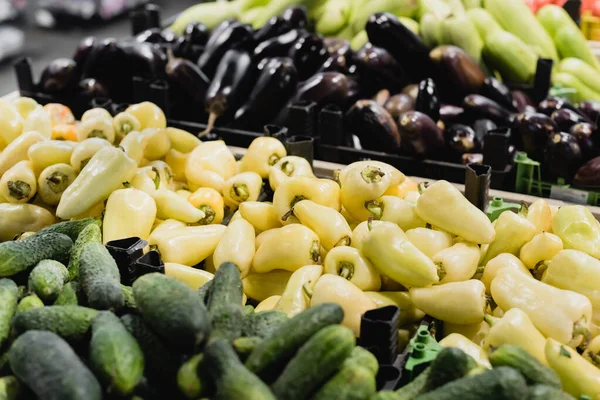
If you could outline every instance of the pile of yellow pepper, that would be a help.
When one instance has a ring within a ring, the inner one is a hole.
[[[30,99],[23,98],[10,102],[0,100],[0,242],[63,220],[95,216],[103,219],[103,242],[134,236],[144,239],[161,254],[166,273],[197,289],[212,278],[215,268],[228,261],[239,267],[246,297],[258,303],[256,311],[278,309],[292,316],[311,306],[327,302],[339,303],[346,313],[343,323],[359,336],[361,316],[368,310],[393,304],[400,308],[401,339],[403,346],[426,314],[444,322],[442,346],[459,347],[488,368],[487,349],[507,343],[521,346],[560,375],[565,390],[574,395],[600,395],[600,225],[585,206],[566,206],[555,210],[541,199],[518,212],[505,211],[493,223],[451,184],[443,180],[421,187],[390,165],[375,161],[359,161],[337,171],[335,180],[316,178],[307,160],[287,154],[283,144],[270,136],[255,139],[239,162],[223,141],[203,142],[186,131],[167,127],[164,113],[153,103],[136,104],[114,117],[102,109],[91,109],[77,122],[68,108],[54,103],[42,107]],[[272,203],[258,201],[264,183],[274,191]],[[228,226],[221,224],[226,215],[233,213]],[[193,267],[203,262],[204,270]]]

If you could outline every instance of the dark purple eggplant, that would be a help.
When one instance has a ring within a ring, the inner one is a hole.
[[[478,93],[496,102],[509,110],[516,111],[516,109],[510,89],[503,83],[497,79],[493,77],[486,77]]]
[[[544,150],[549,139],[553,137],[556,133],[560,132],[559,128],[551,118],[541,113],[521,113],[515,119],[513,125],[512,134],[514,142],[518,144],[528,155],[531,158],[538,161],[543,161],[544,157]]]
[[[474,122],[473,126],[476,136],[482,144],[486,134],[490,131],[497,129],[498,126],[492,121],[488,119],[479,119]]]
[[[457,123],[463,122],[465,112],[463,108],[458,106],[446,104],[442,104],[440,107],[440,114],[439,119],[447,126]]]
[[[348,64],[345,56],[339,55],[329,56],[323,64],[319,69],[318,72],[338,72],[346,74],[348,71]]]
[[[349,134],[355,134],[360,140],[362,148],[369,150],[388,152],[394,152],[400,148],[401,138],[393,118],[384,108],[372,100],[359,100],[349,109],[345,116],[345,123],[346,129]]]
[[[593,122],[597,124],[600,122],[600,102],[589,100],[583,102],[578,105],[578,109],[581,113],[585,115]]]
[[[466,153],[462,155],[461,160],[461,161],[463,165],[472,164],[483,164],[483,154],[479,153]]]
[[[153,43],[158,44],[173,43],[176,38],[175,34],[171,31],[167,30],[163,30],[159,28],[150,28],[138,34],[135,39],[138,42]]]
[[[464,98],[463,107],[468,117],[470,117],[474,120],[483,118],[490,119],[496,123],[501,127],[510,126],[511,121],[513,114],[502,106],[492,100],[480,95],[472,94]]]
[[[385,88],[393,92],[398,92],[407,85],[407,78],[402,68],[392,54],[380,47],[376,47],[368,43],[354,54],[353,61],[357,68],[358,75],[360,76],[360,81],[368,96],[372,96],[376,92],[381,89]]]
[[[434,48],[429,54],[429,57],[436,68],[439,78],[435,81],[439,88],[440,94],[444,100],[453,104],[459,104],[466,95],[479,93],[485,80],[485,74],[474,60],[464,51],[456,46],[445,45]]]
[[[403,88],[401,93],[406,94],[410,97],[415,101],[416,101],[418,94],[418,84],[410,84]]]
[[[510,93],[512,93],[513,105],[514,103],[516,109],[519,113],[528,112],[537,112],[529,95],[524,92],[520,90],[514,90]]]
[[[130,70],[133,71],[133,75],[153,79],[159,79],[164,77],[166,65],[168,61],[168,58],[159,45],[148,43],[122,43],[121,45],[128,57]]]
[[[567,108],[560,108],[553,112],[551,115],[552,120],[556,123],[560,130],[564,132],[569,132],[569,131],[573,125],[584,122],[590,122],[587,118],[574,111]]]
[[[247,102],[237,110],[232,126],[249,130],[259,130],[273,119],[294,93],[298,79],[297,71],[292,60],[287,58],[270,58],[264,59],[259,63],[258,68],[260,74],[253,89],[248,98]]]
[[[549,97],[541,101],[537,107],[538,112],[551,116],[555,111],[562,109],[568,109],[579,114],[580,113],[578,109],[572,105],[566,100],[562,98],[552,96],[554,97]]]
[[[352,99],[356,84],[352,79],[343,74],[336,72],[325,72],[316,74],[301,84],[297,90],[293,100],[295,102],[300,101],[315,102],[318,107],[331,104],[335,105],[344,110],[348,107],[348,102],[353,100]]]
[[[582,122],[584,123],[579,123],[572,126],[569,131],[577,140],[582,153],[583,161],[585,162],[600,155],[600,150],[595,144],[593,139],[595,136],[595,132],[596,130],[593,124]]]
[[[242,24],[238,22],[234,22],[221,31],[219,35],[211,35],[205,47],[204,51],[201,55],[198,61],[198,65],[203,72],[210,78],[214,77],[217,67],[224,55],[228,50],[249,48],[253,42],[252,36],[253,32],[252,28],[248,25]]]
[[[188,94],[193,101],[199,104],[203,104],[209,85],[209,80],[196,64],[184,58],[174,57],[170,51],[169,54],[169,61],[166,66],[165,70],[169,84]]]
[[[390,97],[384,105],[384,107],[396,121],[402,114],[406,112],[415,110],[415,103],[411,97],[405,94],[401,93]]]
[[[211,131],[217,119],[227,113],[232,115],[235,111],[236,105],[242,99],[246,99],[252,87],[250,83],[250,76],[253,70],[250,55],[246,52],[239,50],[228,50],[220,61],[215,74],[206,93],[205,102],[206,110],[210,113],[207,127],[205,131],[207,133]]]
[[[289,50],[289,57],[293,60],[298,71],[299,79],[302,81],[313,75],[323,64],[328,59],[328,54],[321,37],[315,34],[311,34],[309,35],[305,35],[297,40]]]
[[[44,93],[51,94],[58,94],[70,92],[77,87],[80,76],[80,71],[77,67],[77,64],[74,60],[65,58],[60,58],[52,61],[43,69],[40,79],[39,87]]]
[[[576,138],[568,133],[558,132],[553,135],[548,141],[546,147],[544,161],[544,170],[548,171],[553,179],[561,178],[570,183],[582,163],[582,156],[580,148]]]
[[[436,86],[432,79],[428,78],[420,82],[417,98],[415,104],[415,110],[423,113],[429,116],[432,120],[437,121],[440,119],[440,105],[441,105]]]
[[[209,31],[204,23],[198,22],[188,23],[184,29],[183,36],[190,44],[197,45],[205,45],[209,38]]]
[[[269,21],[255,32],[253,36],[255,43],[260,43],[264,41],[281,35],[288,32],[292,29],[290,23],[280,16],[274,16],[269,19]]]
[[[348,40],[336,37],[324,37],[323,42],[327,51],[330,56],[341,55],[350,58],[353,54],[350,44]]]
[[[77,64],[78,68],[83,69],[83,68],[88,57],[97,42],[96,37],[86,37],[80,42],[75,51],[72,58]]]
[[[172,47],[173,53],[176,57],[180,57],[192,61],[196,63],[200,56],[203,50],[203,46],[195,45],[190,42],[184,37],[183,37],[178,37]]]
[[[375,46],[385,49],[395,58],[412,82],[419,82],[424,79],[430,77],[436,80],[436,76],[433,64],[429,57],[429,50],[424,44],[420,38],[399,21],[397,17],[389,13],[375,13],[369,17],[365,28],[370,42]]]
[[[397,122],[398,128],[403,145],[408,151],[419,157],[436,156],[442,151],[445,145],[443,132],[433,120],[428,116],[417,111],[410,111],[400,116]]]
[[[303,29],[307,27],[308,23],[308,14],[307,9],[303,6],[293,6],[295,7],[290,7],[285,10],[282,15],[282,18],[289,23],[292,29]]]
[[[600,157],[595,157],[579,168],[573,180],[573,186],[585,189],[592,190],[596,190],[600,189]]]
[[[447,147],[451,150],[452,158],[457,160],[461,158],[464,153],[470,153],[480,151],[480,142],[475,131],[470,126],[459,124],[454,124],[445,130],[444,137]]]
[[[101,41],[95,44],[86,61],[83,71],[83,78],[95,78],[104,84],[109,91],[111,99],[116,102],[131,102],[133,93],[133,81],[132,79],[134,72],[131,67],[130,58],[123,48],[123,46],[114,39],[109,38]]]
[[[294,29],[282,35],[270,39],[258,44],[254,50],[254,60],[259,61],[264,58],[271,57],[286,57],[294,44],[302,37],[309,34],[303,30]]]
[[[87,78],[80,81],[78,86],[79,88],[79,94],[86,99],[90,100],[94,98],[109,98],[109,93],[105,85],[93,78]]]
[[[381,89],[373,98],[373,100],[378,104],[385,107],[386,102],[390,99],[391,96],[389,90],[385,89]]]

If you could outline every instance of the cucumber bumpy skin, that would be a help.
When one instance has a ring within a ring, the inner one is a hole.
[[[98,311],[93,309],[79,306],[48,306],[41,308],[36,308],[21,312],[15,315],[12,322],[14,330],[19,334],[31,330],[41,330],[50,331],[58,335],[68,341],[80,341],[85,338],[91,326],[93,318],[97,315]]]

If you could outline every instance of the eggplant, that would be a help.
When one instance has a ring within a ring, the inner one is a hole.
[[[204,100],[210,83],[209,80],[197,65],[189,60],[178,57],[174,57],[173,53],[169,50],[169,61],[165,68],[167,79],[170,85],[174,86],[186,93],[195,103],[202,104]]]
[[[517,111],[514,103],[512,94],[510,90],[505,84],[501,82],[497,79],[493,77],[486,77],[483,82],[478,93],[496,102],[507,109],[513,111]]]
[[[597,124],[600,122],[600,102],[589,100],[583,102],[578,105],[578,109],[581,113],[585,115],[593,122]]]
[[[308,34],[310,35],[305,35],[298,39],[289,50],[289,57],[293,60],[298,71],[299,79],[303,81],[313,75],[323,64],[327,60],[328,54],[321,37],[315,34]]]
[[[165,75],[165,70],[168,59],[167,55],[162,50],[159,45],[148,43],[133,43],[122,43],[121,45],[129,60],[129,69],[133,76],[138,76],[151,79],[162,79]]]
[[[553,137],[556,133],[560,132],[559,128],[555,122],[549,117],[541,113],[521,113],[515,119],[513,124],[512,135],[516,141],[517,145],[525,151],[530,158],[541,162],[544,158],[544,150],[549,139]]]
[[[361,145],[363,149],[386,152],[392,152],[400,150],[401,138],[393,118],[384,108],[372,100],[359,100],[349,109],[345,116],[344,122],[348,133],[356,135],[360,140]]]
[[[465,96],[479,93],[485,81],[485,74],[476,62],[464,51],[456,46],[445,45],[434,48],[429,54],[429,57],[436,68],[439,79],[434,80],[439,86],[440,93],[443,97],[445,101],[459,105]]]
[[[436,156],[442,151],[445,145],[444,136],[441,130],[436,123],[427,115],[417,111],[410,111],[401,115],[397,122],[398,128],[401,138],[403,146],[410,152],[417,156],[421,157]]]
[[[404,88],[407,84],[406,75],[402,68],[394,57],[386,50],[380,47],[376,47],[368,43],[357,51],[353,58],[362,86],[366,91],[368,96],[372,96],[376,92],[381,89],[385,88],[393,92],[398,92]]]
[[[93,78],[87,78],[80,81],[78,86],[79,90],[79,94],[83,97],[88,100],[95,98],[109,98],[109,92],[104,84],[97,80]]]
[[[600,189],[600,157],[595,157],[579,168],[573,180],[573,186],[589,190],[596,190]]]
[[[255,85],[250,94],[246,103],[237,110],[232,126],[249,130],[260,130],[264,125],[269,123],[277,114],[294,93],[298,80],[298,74],[293,62],[290,58],[267,58],[262,60],[258,65],[259,75]]]
[[[80,76],[80,71],[75,61],[67,58],[60,58],[52,61],[46,66],[42,72],[38,86],[41,91],[48,94],[65,94],[76,88],[78,84]]]
[[[289,22],[281,16],[272,16],[267,23],[260,28],[253,34],[253,38],[255,43],[260,43],[264,41],[281,35],[291,30],[292,28]]]
[[[457,106],[446,104],[442,104],[440,107],[440,113],[439,120],[443,122],[447,126],[457,123],[463,122],[465,112],[463,108]]]
[[[203,51],[203,47],[198,45],[194,45],[188,41],[185,37],[181,36],[182,37],[178,37],[172,47],[173,53],[176,57],[180,57],[192,61],[196,63]]]
[[[341,55],[336,55],[334,56],[329,56],[317,72],[338,72],[346,74],[348,71],[348,64],[345,56]]]
[[[586,162],[591,159],[600,155],[600,151],[594,142],[595,132],[596,131],[595,126],[589,123],[583,122],[574,125],[570,128],[569,133],[576,138],[582,153],[583,162]]]
[[[306,7],[302,6],[296,6],[288,8],[283,12],[282,17],[289,24],[292,29],[305,29],[308,25],[308,13]]]
[[[417,97],[415,104],[415,110],[423,113],[427,115],[435,121],[438,121],[440,117],[440,101],[436,87],[436,86],[432,79],[428,78],[420,82]]]
[[[473,126],[476,136],[481,143],[483,143],[485,137],[488,132],[497,129],[498,126],[492,121],[488,119],[479,119],[474,122]]]
[[[510,126],[511,121],[513,114],[502,106],[492,100],[480,95],[472,94],[464,98],[463,107],[468,117],[471,117],[473,120],[483,118],[490,119],[496,123],[501,127]]]
[[[444,134],[444,138],[447,146],[450,150],[452,154],[451,158],[458,160],[461,159],[463,154],[468,153],[476,152],[480,150],[480,142],[474,129],[466,125],[458,124],[454,124],[445,130]]]
[[[419,82],[424,79],[430,77],[437,81],[433,64],[429,57],[429,50],[424,44],[418,35],[414,33],[399,21],[397,17],[389,13],[375,13],[369,17],[365,28],[370,42],[375,46],[385,49],[394,57],[408,77],[411,82]]]
[[[112,38],[107,38],[95,44],[86,61],[83,71],[83,78],[95,78],[104,84],[108,90],[112,100],[119,103],[131,102],[133,93],[133,71],[130,64],[130,58],[123,48],[122,45]]]
[[[160,44],[173,43],[176,39],[176,35],[171,31],[167,30],[163,30],[159,28],[150,28],[138,34],[135,38],[136,41],[142,43],[149,43]]]
[[[562,98],[553,96],[545,99],[540,102],[537,107],[538,112],[551,116],[555,111],[562,109],[568,109],[577,113],[580,114],[579,110],[575,107],[571,105],[568,101]]]
[[[205,102],[206,109],[210,114],[205,134],[211,131],[217,119],[225,114],[233,114],[240,99],[246,99],[251,89],[250,77],[253,69],[250,55],[246,52],[239,50],[228,50],[220,61],[215,74],[206,93]]]
[[[553,112],[551,115],[552,120],[556,123],[560,130],[564,132],[569,132],[572,126],[579,123],[586,122],[590,122],[588,118],[584,117],[578,113],[574,111],[567,108],[560,108]]]
[[[533,105],[533,101],[531,99],[528,94],[520,90],[514,90],[510,93],[512,94],[513,103],[516,109],[519,113],[528,112],[537,112]]]
[[[233,22],[217,34],[211,35],[205,47],[205,49],[198,60],[198,65],[203,72],[210,78],[214,77],[217,67],[227,51],[237,49],[245,49],[250,47],[254,41],[252,37],[253,31],[249,25],[242,24],[238,22]]]
[[[340,109],[345,110],[356,94],[357,86],[355,81],[343,74],[336,72],[326,72],[322,73],[318,73],[308,79],[299,86],[293,98],[293,102],[303,101],[316,103],[318,107],[331,104],[339,107]]]
[[[72,58],[75,62],[80,70],[84,67],[86,61],[89,55],[92,51],[98,40],[94,37],[86,37],[80,42],[75,51]]]
[[[415,110],[415,103],[411,97],[405,94],[401,93],[390,97],[384,105],[384,107],[396,121],[402,114],[406,112]]]
[[[483,154],[479,153],[466,153],[462,155],[461,160],[461,161],[463,165],[472,164],[483,164]]]
[[[415,101],[416,101],[418,94],[418,84],[410,84],[403,88],[401,93],[406,94],[410,97]]]
[[[372,99],[378,103],[376,104],[382,105],[380,106],[385,106],[386,102],[389,100],[391,96],[389,90],[385,89],[383,89],[378,92],[377,93]]]
[[[568,133],[557,132],[548,140],[545,151],[544,164],[544,170],[548,171],[553,179],[563,178],[565,182],[570,183],[582,163],[582,153],[576,138]]]
[[[270,39],[258,44],[254,50],[253,55],[255,62],[267,57],[286,57],[294,44],[302,37],[308,34],[305,30],[294,29],[282,35]]]
[[[203,46],[208,42],[209,36],[209,31],[206,26],[206,25],[200,22],[194,22],[190,23],[184,28],[183,37],[186,41],[193,45],[198,45]]]
[[[328,53],[331,56],[341,55],[348,58],[351,58],[353,53],[350,44],[348,40],[336,37],[324,37],[323,42]]]

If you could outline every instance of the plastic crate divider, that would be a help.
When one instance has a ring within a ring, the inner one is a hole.
[[[157,80],[150,83],[149,88],[149,95],[147,100],[152,102],[162,109],[165,114],[166,118],[169,118],[170,105],[169,100],[169,86],[167,82],[162,80]]]
[[[553,63],[552,59],[539,58],[537,62],[536,72],[534,79],[534,83],[530,93],[530,96],[536,104],[540,102],[545,99],[548,95],[549,91],[551,87],[551,78]]]
[[[288,109],[288,114],[285,125],[288,127],[291,136],[301,135],[308,136],[315,136],[316,105],[314,102],[307,102],[301,101],[290,105]]]
[[[113,104],[111,99],[102,97],[96,97],[91,100],[90,105],[91,108],[102,108],[112,113],[113,109]]]
[[[329,105],[324,107],[318,115],[317,128],[317,132],[323,144],[338,145],[344,145],[345,143],[344,137],[343,114],[341,110],[336,105]]]
[[[465,171],[465,197],[474,205],[482,211],[485,212],[488,205],[488,194],[490,186],[492,169],[489,165],[473,164],[467,164]]]
[[[484,136],[483,158],[483,162],[494,170],[504,170],[510,162],[510,140],[511,132],[510,128],[499,128],[497,129],[491,130]]]
[[[31,64],[31,59],[28,57],[23,57],[16,61],[14,65],[15,71],[16,72],[18,88],[22,94],[26,92],[32,93],[36,91],[36,86],[33,79],[33,74]]]
[[[135,36],[144,31],[151,28],[160,28],[160,7],[154,4],[148,3],[130,12],[129,17],[131,23],[131,27],[132,35]]]
[[[296,135],[290,137],[286,139],[285,145],[288,155],[298,156],[306,159],[312,166],[314,159],[314,138],[309,136]]]
[[[360,345],[373,353],[381,364],[392,364],[395,360],[397,356],[397,347],[399,323],[400,309],[394,305],[384,307],[368,311],[361,317],[361,330]]]
[[[141,257],[136,260],[133,265],[134,280],[145,274],[151,273],[155,273],[155,272],[164,274],[165,272],[164,264],[161,258],[159,253],[155,250],[151,250]]]
[[[105,246],[117,264],[120,272],[122,283],[128,285],[132,284],[136,277],[134,264],[139,258],[143,256],[143,249],[148,243],[148,242],[137,237],[131,237],[117,240],[109,241]]]
[[[263,129],[264,136],[272,137],[277,139],[284,143],[286,142],[288,135],[289,131],[287,127],[282,126],[273,124],[266,124]]]
[[[133,76],[133,90],[132,97],[133,103],[138,103],[143,101],[149,97],[150,85],[147,80],[143,78],[138,76]]]

